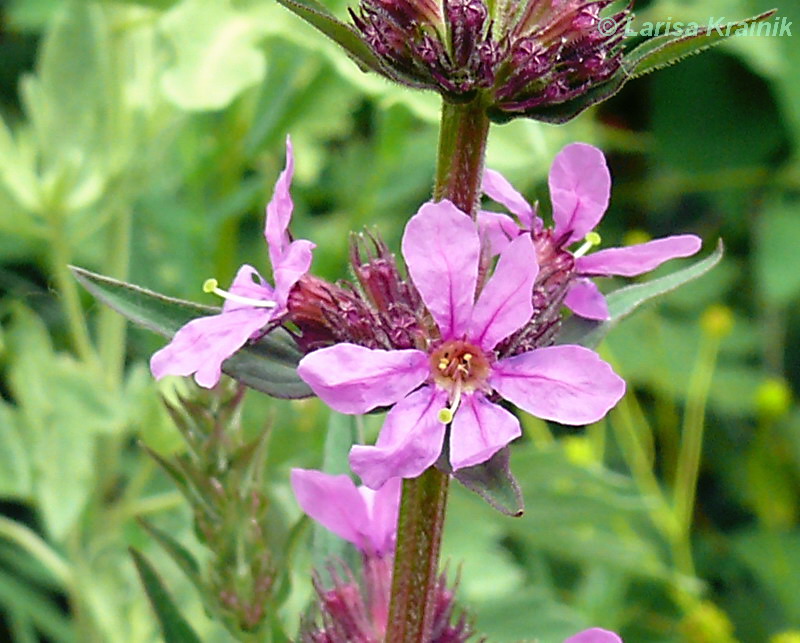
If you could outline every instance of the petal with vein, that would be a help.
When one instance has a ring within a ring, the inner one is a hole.
[[[390,478],[397,477],[409,478],[418,476],[437,460],[441,452],[446,426],[438,420],[438,412],[447,405],[447,394],[443,391],[426,386],[410,395],[399,403],[388,413],[375,446],[352,446],[349,459],[352,470],[359,475],[366,486],[375,489],[382,487]]]
[[[525,230],[531,230],[534,216],[533,208],[526,200],[510,183],[503,175],[496,171],[489,169],[485,169],[482,181],[482,191],[493,200],[503,205],[512,213],[517,216]]]
[[[364,413],[378,407],[393,404],[404,397],[428,378],[430,371],[427,354],[413,349],[391,351],[368,348],[352,344],[342,343],[315,351],[305,356],[298,365],[298,374],[325,403],[335,410],[344,413],[357,414]]]
[[[621,276],[630,277],[639,275],[654,269],[663,263],[674,258],[687,257],[693,255],[700,250],[702,242],[699,237],[690,234],[672,236],[626,247],[610,248],[603,250],[578,258],[576,262],[576,268],[579,274],[590,276]]]
[[[518,419],[505,409],[488,401],[482,393],[464,395],[453,421],[450,437],[450,460],[453,470],[475,465],[486,461],[503,447],[522,434]]]
[[[477,227],[471,218],[448,200],[435,203],[425,203],[406,225],[402,243],[402,251],[410,275],[426,306],[433,316],[445,340],[455,337],[465,332],[470,319],[475,295],[480,247]]]
[[[620,400],[625,391],[625,382],[594,352],[581,346],[565,345],[538,349],[497,362],[490,377],[490,385],[504,397],[522,409],[538,417],[570,425],[583,425],[598,421]]]
[[[580,240],[597,225],[608,207],[611,184],[611,178],[602,152],[593,146],[582,143],[575,143],[567,146],[556,156],[549,175],[549,187],[553,209],[553,216],[555,224],[555,238],[567,237],[567,244]]]
[[[572,312],[583,318],[601,321],[609,319],[610,315],[605,297],[591,280],[587,279],[577,279],[570,287],[565,298],[564,303]]]
[[[534,246],[529,234],[523,234],[513,241],[500,256],[498,263],[492,276],[484,287],[473,311],[468,337],[483,348],[489,350],[528,322],[533,314],[532,293],[533,285],[539,270]]]

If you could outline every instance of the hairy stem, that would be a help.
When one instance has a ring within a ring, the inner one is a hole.
[[[404,480],[399,517],[386,643],[424,643],[430,640],[435,608],[435,597],[441,541],[444,525],[449,476],[432,466],[418,478]],[[466,104],[443,103],[434,193],[434,200],[448,199],[475,219],[480,190],[489,125],[481,98]]]
[[[417,478],[404,480],[398,525],[398,539],[395,557],[386,643],[421,643],[429,640],[432,627],[435,606],[434,595],[436,587],[441,537],[443,531],[449,476],[432,467]]]
[[[489,121],[482,102],[479,98],[470,103],[460,104],[443,103],[434,193],[434,200],[448,199],[465,212],[475,217],[479,198],[489,126]]]

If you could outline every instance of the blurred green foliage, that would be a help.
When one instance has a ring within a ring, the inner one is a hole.
[[[297,157],[294,233],[318,242],[314,270],[330,279],[345,277],[348,231],[375,225],[394,248],[406,220],[431,193],[438,112],[436,97],[411,93],[359,72],[344,55],[286,11],[265,0],[12,0],[0,9],[0,346],[0,637],[16,641],[153,641],[161,635],[126,548],[144,551],[186,619],[205,642],[232,640],[220,624],[210,621],[189,582],[134,519],[143,517],[181,542],[202,562],[211,556],[193,531],[189,508],[138,442],[165,457],[181,456],[187,447],[158,398],[194,394],[184,383],[152,383],[145,362],[161,341],[92,302],[66,271],[70,262],[178,297],[214,304],[199,288],[209,275],[226,283],[243,260],[263,267],[262,212],[283,161],[283,139],[290,132]],[[565,143],[582,139],[606,150],[614,179],[611,209],[601,228],[605,244],[687,231],[701,234],[709,251],[722,236],[728,253],[714,272],[646,308],[615,330],[601,350],[629,382],[629,396],[605,421],[578,433],[522,417],[527,435],[513,448],[512,465],[524,489],[527,513],[518,519],[502,516],[460,487],[451,496],[444,555],[460,573],[460,598],[490,641],[557,641],[589,624],[616,629],[629,641],[763,642],[800,629],[800,405],[800,199],[800,7],[786,0],[777,13],[796,23],[793,36],[742,38],[629,85],[614,99],[562,128],[521,121],[492,129],[488,160],[531,197],[547,202],[545,176],[553,156]],[[348,431],[316,401],[284,402],[249,393],[242,411],[242,430],[254,437],[267,425],[271,432],[263,477],[281,531],[295,529],[275,622],[292,634],[310,597],[313,558],[287,483],[290,466],[340,468],[344,446],[324,437]],[[637,3],[639,20],[743,18],[773,7],[773,0],[654,0]],[[686,436],[705,430],[696,500],[679,512]],[[717,303],[731,312],[732,332],[722,335],[700,320]],[[368,418],[353,431],[374,435],[380,418]],[[316,551],[336,551],[336,544],[316,533]],[[342,17],[347,3],[326,3]]]

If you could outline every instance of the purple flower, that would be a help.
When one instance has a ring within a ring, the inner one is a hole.
[[[564,303],[576,314],[589,319],[603,320],[610,318],[606,300],[590,278],[616,276],[632,277],[648,272],[669,259],[694,255],[701,247],[701,239],[694,235],[676,235],[628,247],[612,248],[585,255],[586,251],[601,240],[593,231],[604,215],[609,202],[611,179],[602,151],[590,145],[576,142],[567,146],[557,155],[550,172],[549,183],[553,211],[554,227],[546,230],[536,212],[502,175],[492,170],[485,170],[482,186],[484,193],[507,208],[518,220],[518,224],[508,215],[485,211],[479,212],[479,223],[495,254],[526,232],[533,238],[542,272],[551,273],[546,267],[565,274],[562,279],[569,282]],[[569,245],[586,240],[574,253],[566,249]]]
[[[351,543],[367,556],[383,557],[393,553],[395,544],[401,484],[400,478],[389,480],[378,492],[363,486],[357,487],[347,475],[331,475],[319,471],[294,468],[291,472],[291,484],[298,503],[306,514],[340,537]]]
[[[592,628],[574,635],[565,640],[564,643],[622,643],[622,639],[616,634],[610,631],[599,628]]]
[[[351,466],[369,488],[380,488],[390,477],[416,477],[438,459],[450,424],[449,460],[454,471],[483,462],[522,433],[517,418],[496,403],[497,394],[538,417],[575,425],[591,423],[601,418],[624,394],[625,384],[594,352],[579,346],[552,346],[500,357],[496,347],[530,321],[533,313],[532,290],[538,269],[531,235],[520,235],[503,249],[493,274],[477,294],[481,244],[475,224],[449,201],[425,204],[406,226],[401,246],[410,277],[430,315],[428,338],[421,338],[419,348],[396,350],[375,349],[343,342],[308,354],[301,361],[297,371],[319,397],[338,412],[358,414],[393,404],[375,446],[354,446],[349,457]]]
[[[310,267],[314,244],[306,240],[291,241],[288,229],[293,209],[293,203],[289,192],[294,168],[291,141],[287,136],[286,147],[286,167],[277,180],[272,200],[267,206],[265,232],[275,285],[271,286],[252,266],[245,264],[239,269],[228,293],[217,288],[215,280],[209,280],[203,288],[227,298],[220,314],[193,320],[178,330],[170,343],[151,357],[150,368],[156,380],[168,375],[193,375],[199,385],[210,389],[219,382],[223,361],[241,348],[248,340],[258,338],[265,327],[280,320],[287,313],[287,302],[291,289]]]

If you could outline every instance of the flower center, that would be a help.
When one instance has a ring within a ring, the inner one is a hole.
[[[486,388],[486,382],[490,373],[490,364],[486,355],[479,347],[462,340],[454,340],[444,343],[431,353],[430,358],[432,376],[437,385],[448,392],[450,405],[439,412],[439,420],[446,424],[451,421],[459,405],[462,393]]]

